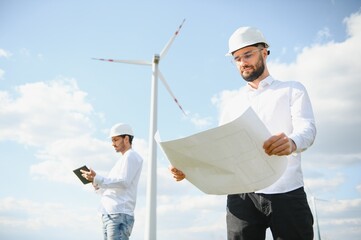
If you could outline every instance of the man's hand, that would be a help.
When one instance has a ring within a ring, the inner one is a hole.
[[[271,137],[267,140],[264,143],[263,147],[265,151],[269,156],[273,155],[282,156],[289,155],[296,150],[296,146],[292,139],[288,138],[284,133],[280,133]]]
[[[94,179],[96,175],[96,172],[94,170],[90,169],[88,170],[90,171],[80,170],[82,174],[83,177],[88,180],[92,182],[93,182]]]
[[[173,178],[177,181],[181,181],[182,180],[185,178],[185,174],[183,172],[172,166],[169,166],[169,169],[172,174],[173,174]]]

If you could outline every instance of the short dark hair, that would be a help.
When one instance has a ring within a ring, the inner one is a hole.
[[[132,145],[132,143],[134,136],[127,134],[123,134],[125,135],[121,135],[119,136],[123,138],[127,136],[128,136],[130,145]]]
[[[253,45],[250,45],[256,47],[260,49],[263,48],[267,48],[268,47],[267,44],[260,42],[261,43],[257,43]],[[270,55],[270,51],[268,49],[267,51],[267,55]]]

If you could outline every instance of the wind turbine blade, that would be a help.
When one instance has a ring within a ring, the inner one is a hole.
[[[152,63],[148,61],[140,60],[123,60],[109,59],[95,58],[91,58],[94,60],[106,61],[111,62],[124,63],[128,64],[145,65],[150,65],[148,66],[152,65]]]
[[[160,58],[162,59],[167,53],[171,45],[177,36],[182,26],[185,21],[185,19],[184,19],[180,26],[179,26],[177,30],[171,38],[163,49],[160,54]]]
[[[185,116],[186,115],[187,115],[180,104],[175,96],[171,90],[165,79],[163,75],[160,71],[158,71],[158,75],[160,79],[165,86],[167,90],[172,97],[175,102],[181,110]]]

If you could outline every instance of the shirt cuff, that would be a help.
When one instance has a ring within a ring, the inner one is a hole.
[[[97,174],[94,178],[93,181],[93,183],[97,186],[101,185],[103,181],[104,178],[101,176]]]
[[[296,146],[296,150],[292,153],[299,153],[304,151],[305,150],[307,149],[303,148],[302,147],[302,140],[298,137],[295,135],[292,136],[292,135],[288,137],[294,142]]]

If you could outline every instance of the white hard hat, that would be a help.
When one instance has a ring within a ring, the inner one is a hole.
[[[235,51],[245,47],[259,43],[264,43],[266,48],[270,47],[269,46],[266,40],[261,31],[256,28],[252,27],[240,27],[233,33],[229,39],[229,50],[226,56],[230,56]]]
[[[117,123],[119,124],[116,124],[111,128],[109,136],[110,138],[116,136],[125,135],[129,135],[134,136],[132,128],[127,124],[121,123]]]

